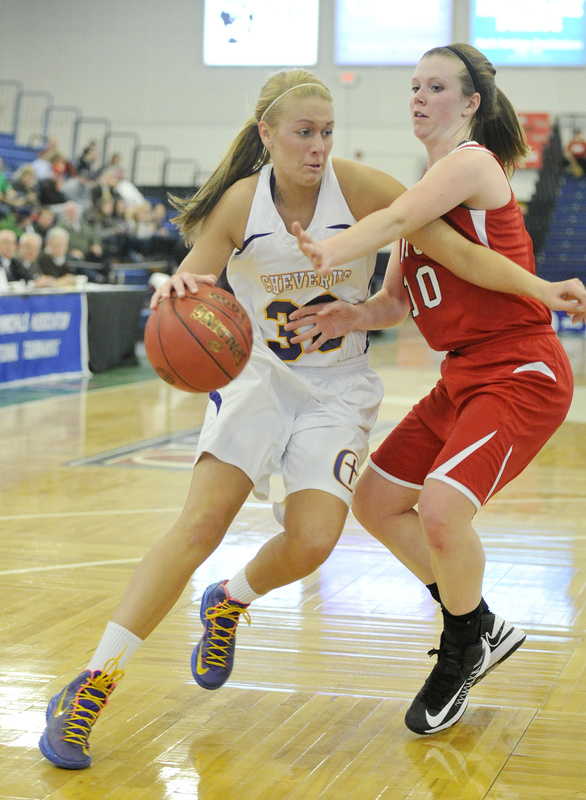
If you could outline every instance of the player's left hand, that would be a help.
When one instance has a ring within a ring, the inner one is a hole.
[[[359,313],[359,304],[352,304],[339,300],[337,301],[303,306],[293,311],[289,316],[289,322],[284,326],[286,331],[297,331],[300,327],[311,326],[290,339],[291,343],[299,343],[316,338],[303,352],[308,353],[314,352],[327,341],[344,335],[358,327]]]
[[[558,311],[565,311],[571,319],[573,323],[578,323],[584,320],[586,312],[586,289],[582,281],[575,278],[562,281],[547,283],[544,289],[544,293],[541,299],[550,309]]]

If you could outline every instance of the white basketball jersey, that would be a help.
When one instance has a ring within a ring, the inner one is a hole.
[[[298,248],[296,237],[288,233],[273,201],[271,187],[272,165],[262,167],[249,215],[242,249],[234,251],[228,265],[227,275],[236,296],[251,318],[256,343],[265,345],[279,358],[290,366],[329,367],[365,354],[368,348],[367,334],[363,331],[355,331],[326,343],[319,351],[309,354],[303,353],[303,345],[290,343],[290,339],[296,333],[283,330],[290,313],[303,305],[338,299],[353,303],[366,300],[376,261],[376,252],[334,269],[332,275],[321,277],[317,276],[308,260]],[[316,209],[307,232],[317,240],[323,240],[356,223],[341,190],[330,159],[321,182]]]

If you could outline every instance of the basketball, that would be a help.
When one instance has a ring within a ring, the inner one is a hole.
[[[160,378],[180,390],[197,393],[207,393],[225,386],[241,372],[248,360],[252,346],[252,328],[249,317],[241,305],[232,294],[218,287],[200,283],[196,294],[188,293],[182,298],[174,294],[160,302],[150,313],[144,332],[144,340],[147,357]]]

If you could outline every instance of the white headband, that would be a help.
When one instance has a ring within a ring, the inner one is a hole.
[[[263,121],[265,117],[272,107],[283,97],[290,92],[299,88],[313,86],[319,87],[323,89],[325,88],[322,84],[314,83],[303,83],[293,86],[286,90],[270,103],[263,113],[259,121]]]

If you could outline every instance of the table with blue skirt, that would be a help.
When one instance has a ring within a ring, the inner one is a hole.
[[[62,377],[77,377],[106,371],[114,367],[137,364],[136,345],[140,335],[141,312],[148,306],[149,292],[140,286],[114,286],[89,283],[82,289],[38,289],[14,288],[0,294],[0,385],[12,385]]]

